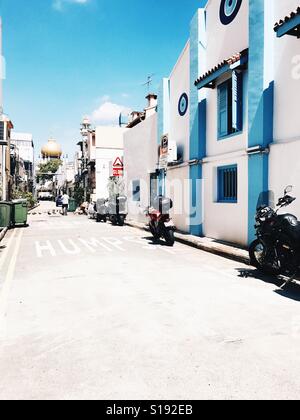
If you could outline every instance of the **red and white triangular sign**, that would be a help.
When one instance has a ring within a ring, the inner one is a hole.
[[[118,157],[115,161],[113,165],[113,167],[119,167],[123,168],[123,163],[121,159],[121,158]]]

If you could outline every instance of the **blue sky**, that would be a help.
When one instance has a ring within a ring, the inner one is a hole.
[[[197,8],[202,6],[203,0],[16,0],[0,0],[0,13],[3,19],[3,46],[6,63],[6,79],[4,83],[4,110],[13,120],[16,131],[33,132],[37,150],[52,134],[62,145],[65,152],[73,156],[79,136],[78,128],[83,115],[93,116],[99,123],[108,123],[111,117],[122,108],[139,109],[144,107],[147,90],[142,84],[149,74],[155,73],[152,90],[157,90],[160,78],[169,74],[188,38],[189,24]]]

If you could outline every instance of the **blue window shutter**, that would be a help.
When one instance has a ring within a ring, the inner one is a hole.
[[[218,133],[219,137],[223,137],[227,135],[228,135],[228,84],[226,83],[218,87]]]
[[[232,166],[218,167],[218,202],[223,203],[237,203],[238,199],[238,165],[230,165]]]
[[[232,126],[235,131],[242,131],[243,127],[243,73],[235,71],[233,71],[232,76]]]

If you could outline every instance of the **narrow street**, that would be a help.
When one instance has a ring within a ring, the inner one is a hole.
[[[277,286],[253,277],[243,278],[238,275],[242,265],[178,244],[173,249],[152,245],[147,233],[127,227],[122,228],[96,223],[82,216],[49,216],[46,211],[48,203],[42,206],[43,214],[30,216],[30,227],[11,230],[1,244],[0,265],[1,278],[0,301],[1,374],[0,399],[114,399],[297,398],[300,390],[300,313],[299,308],[300,290],[295,285],[286,293],[276,293]]]

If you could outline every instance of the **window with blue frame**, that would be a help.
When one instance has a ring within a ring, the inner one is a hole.
[[[218,203],[238,203],[238,165],[232,165],[230,166],[218,167],[217,179],[218,185]]]
[[[232,76],[230,79],[218,86],[218,140],[240,132],[243,130],[243,73],[239,71],[233,71]]]
[[[132,182],[133,201],[138,202],[140,202],[140,195],[141,191],[140,186],[140,180],[136,180]]]

